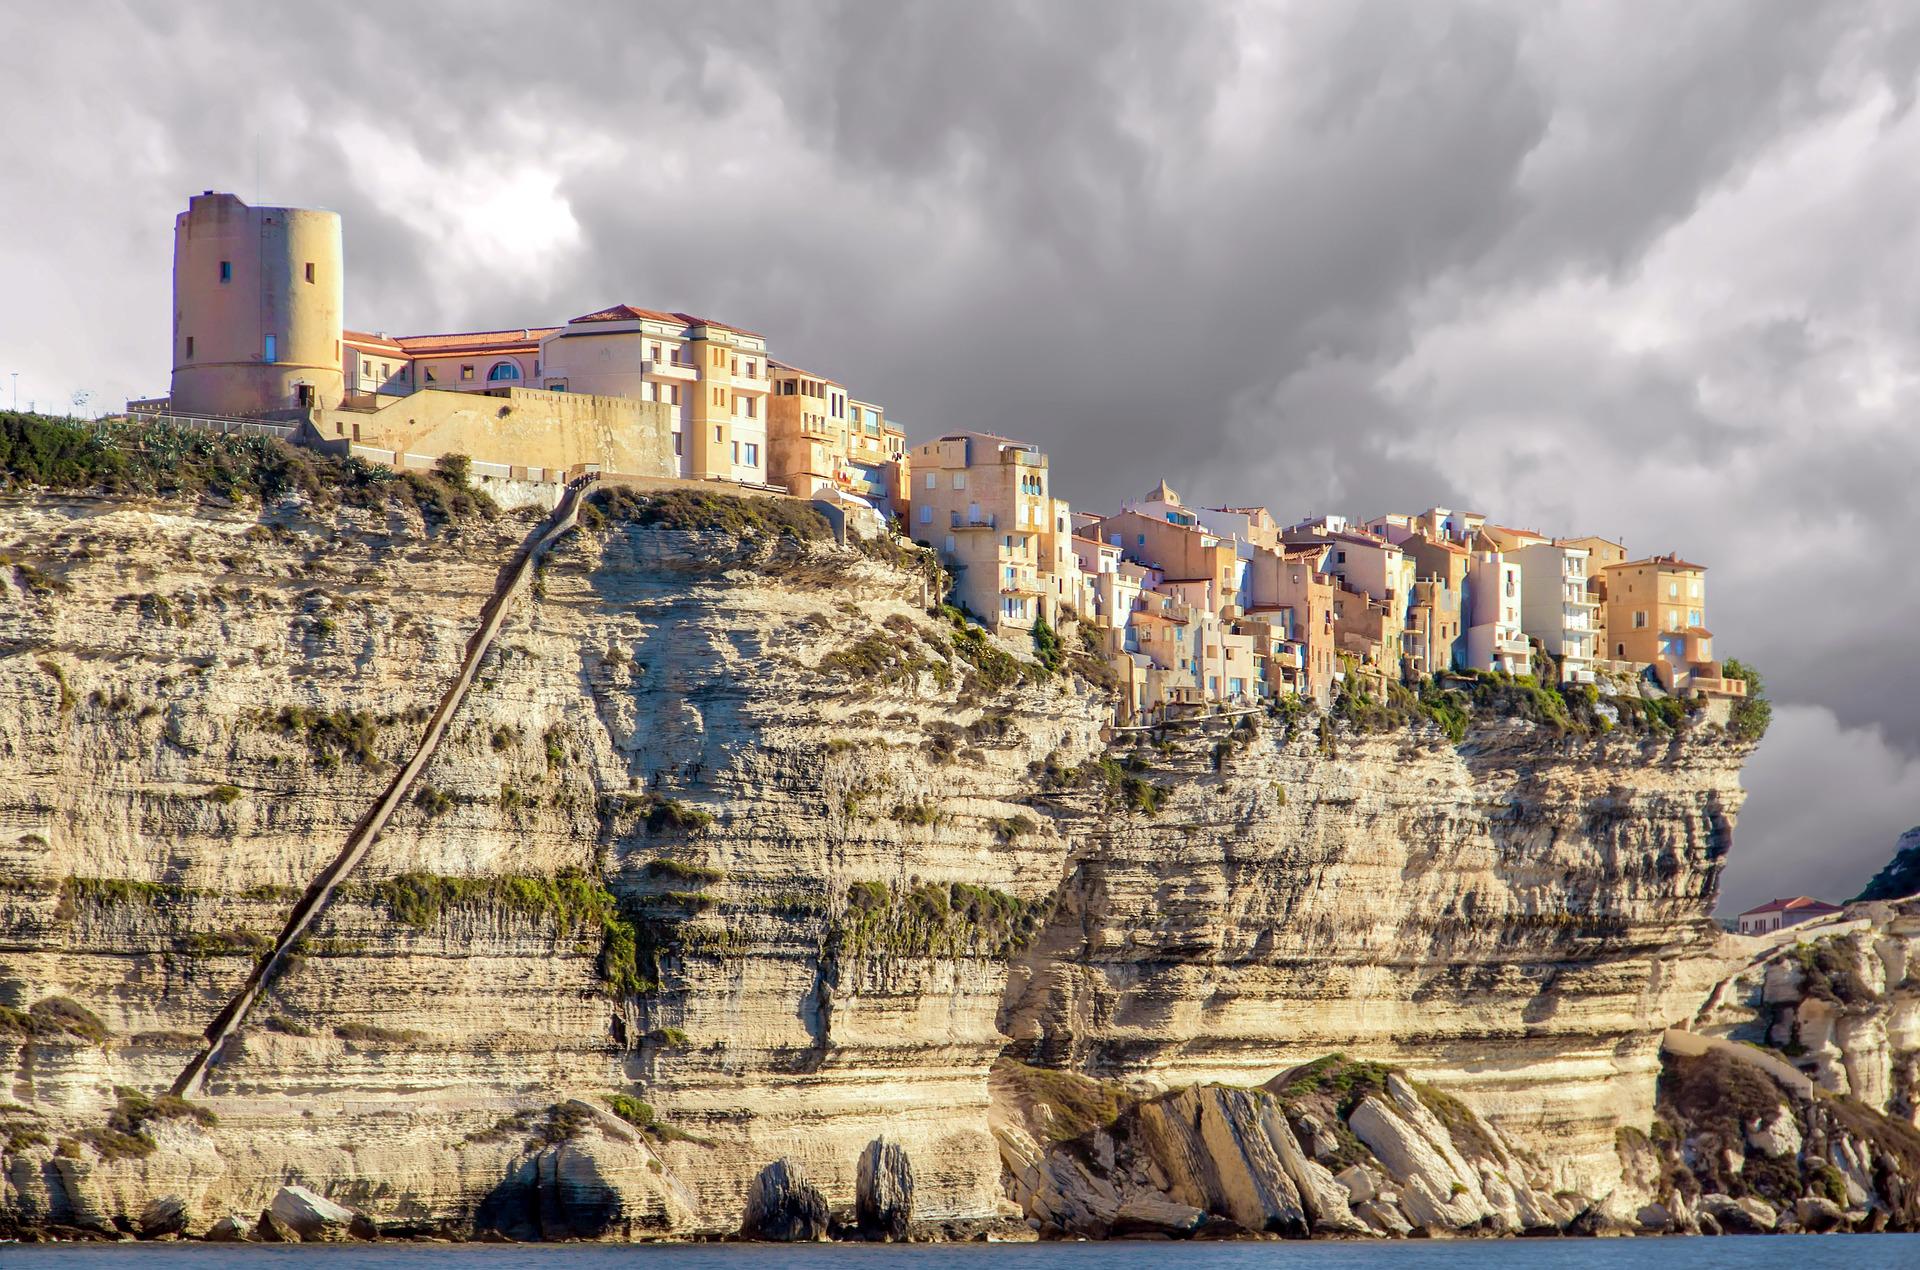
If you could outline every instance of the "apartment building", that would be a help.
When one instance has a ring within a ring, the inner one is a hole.
[[[1594,606],[1591,612],[1596,660],[1609,660],[1613,656],[1608,636],[1608,598],[1605,571],[1609,566],[1626,562],[1629,554],[1623,544],[1597,536],[1555,539],[1559,545],[1583,549],[1588,552],[1587,571],[1587,598]]]
[[[882,407],[850,398],[845,387],[832,379],[774,360],[770,364],[771,386],[766,418],[769,480],[796,495],[850,497],[885,513],[903,506],[908,467],[903,429],[885,418]]]
[[[1660,683],[1670,691],[1692,689],[1714,695],[1743,696],[1747,688],[1743,681],[1727,679],[1713,654],[1712,635],[1705,625],[1706,588],[1705,567],[1667,554],[1610,565],[1605,570],[1608,605],[1607,627],[1613,659],[1651,667]]]
[[[1246,568],[1234,541],[1202,528],[1196,515],[1179,504],[1178,497],[1163,483],[1143,501],[1129,505],[1120,513],[1098,521],[1091,533],[1100,541],[1119,548],[1126,557],[1160,570],[1170,582],[1211,582],[1219,609],[1241,604]]]
[[[1466,637],[1460,608],[1462,596],[1458,587],[1449,587],[1442,578],[1428,577],[1414,582],[1402,644],[1402,667],[1407,679],[1420,679],[1466,665]]]
[[[1594,662],[1600,651],[1594,617],[1598,607],[1588,591],[1589,553],[1586,548],[1544,540],[1527,543],[1504,553],[1521,569],[1523,602],[1521,608],[1523,632],[1559,660],[1559,681],[1565,683],[1593,683],[1595,678]]]
[[[689,314],[645,309],[622,304],[578,316],[541,342],[541,383],[547,389],[668,403],[673,409],[675,443],[685,477],[768,484],[766,415],[771,382],[765,339],[760,335]]]
[[[1532,672],[1531,652],[1522,624],[1523,582],[1520,567],[1496,550],[1477,550],[1473,553],[1466,581],[1465,606],[1468,625],[1468,663],[1473,669],[1503,671],[1514,675]]]
[[[1298,665],[1300,690],[1323,704],[1330,703],[1339,668],[1334,617],[1335,580],[1319,568],[1325,550],[1312,545],[1273,552],[1259,551],[1249,560],[1247,615],[1276,625],[1282,631]]]
[[[955,592],[961,604],[991,629],[1029,628],[1041,617],[1058,624],[1050,575],[1057,562],[1043,550],[1056,531],[1048,485],[1047,456],[1032,445],[984,432],[957,432],[919,446],[910,455],[912,479],[908,518],[913,539],[937,549],[956,577]]]

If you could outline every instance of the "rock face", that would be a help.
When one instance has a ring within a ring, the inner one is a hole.
[[[774,1242],[810,1242],[824,1239],[827,1235],[829,1218],[827,1203],[818,1190],[799,1176],[790,1162],[782,1158],[761,1171],[749,1192],[740,1231],[742,1238]]]
[[[861,1155],[857,1169],[855,1211],[857,1227],[866,1237],[896,1240],[905,1238],[912,1220],[914,1183],[912,1166],[907,1154],[898,1144],[879,1138],[870,1143]]]
[[[1651,1123],[1659,1031],[1690,1016],[1722,968],[1706,918],[1737,810],[1743,746],[1705,727],[1680,738],[1562,737],[1517,720],[1479,719],[1459,747],[1429,724],[1380,733],[1280,717],[1108,747],[1102,695],[1074,677],[1044,678],[932,616],[926,579],[885,551],[802,542],[774,523],[721,533],[613,521],[575,533],[514,612],[410,803],[208,1075],[203,1117],[157,1103],[127,1143],[104,1136],[121,1088],[166,1091],[297,896],[409,751],[526,520],[424,525],[413,512],[212,506],[9,494],[0,506],[0,573],[0,923],[0,1068],[15,1102],[0,1111],[0,1208],[28,1223],[107,1224],[171,1193],[197,1213],[260,1212],[287,1177],[394,1230],[622,1238],[731,1228],[767,1159],[791,1159],[835,1209],[855,1204],[862,1149],[882,1132],[913,1160],[915,1216],[933,1222],[1013,1216],[1017,1173],[986,1076],[999,1057],[1122,1079],[1143,1090],[1262,1082],[1336,1050],[1390,1062],[1470,1103],[1505,1143],[1538,1159],[1526,1196],[1619,1188],[1618,1129]],[[1348,1113],[1290,1120],[1264,1103],[1194,1094],[1130,1122],[1139,1155],[1166,1174],[1140,1182],[1033,1140],[1068,1230],[1084,1219],[1204,1234],[1222,1222],[1289,1233],[1397,1228],[1409,1202],[1452,1221],[1459,1197],[1383,1177],[1389,1197],[1339,1201]],[[1440,1153],[1481,1211],[1553,1221]]]
[[[269,1211],[304,1241],[317,1242],[336,1240],[345,1237],[353,1217],[352,1212],[303,1186],[282,1186],[276,1193]]]
[[[1797,940],[1769,947],[1715,988],[1694,1026],[1696,1030],[1772,1049],[1831,1093],[1846,1095],[1907,1122],[1920,1124],[1920,896],[1903,899],[1853,903],[1840,915],[1809,926]]]

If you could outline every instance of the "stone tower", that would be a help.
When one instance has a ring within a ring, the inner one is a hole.
[[[226,415],[255,415],[338,404],[344,395],[341,349],[344,295],[342,229],[338,213],[294,208],[250,207],[233,194],[206,191],[176,217],[173,284],[174,304],[171,398],[175,412]]]

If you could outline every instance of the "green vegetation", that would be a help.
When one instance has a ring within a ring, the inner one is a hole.
[[[1137,750],[1122,760],[1106,754],[1074,768],[1062,768],[1050,757],[1042,778],[1049,788],[1104,788],[1107,792],[1109,805],[1117,805],[1150,816],[1158,813],[1167,789],[1150,781],[1142,774],[1152,770],[1145,756]]]
[[[622,522],[642,527],[682,531],[715,531],[738,537],[755,534],[779,537],[798,542],[829,540],[834,535],[826,517],[806,503],[797,500],[767,496],[741,496],[713,491],[676,489],[652,493],[639,493],[622,488],[596,489],[581,507],[580,523],[590,530],[599,530],[610,522]]]
[[[124,878],[94,878],[71,876],[62,881],[62,898],[67,908],[83,901],[97,907],[116,905],[135,905],[152,908],[180,901],[202,893],[196,889],[176,884]]]
[[[29,593],[40,596],[68,593],[72,587],[62,579],[45,572],[29,562],[21,560],[8,553],[0,553],[0,571],[11,569],[17,576],[21,584]],[[4,594],[5,587],[0,585],[0,594]],[[4,488],[4,482],[0,482],[0,488]]]
[[[559,723],[548,726],[542,736],[546,761],[550,773],[561,768],[566,762],[567,754],[564,744],[564,731]]]
[[[664,857],[657,857],[647,863],[646,872],[651,878],[704,884],[721,882],[726,876],[723,870],[689,863]]]
[[[437,818],[447,813],[454,804],[454,797],[445,791],[424,783],[417,788],[412,801],[429,819]]]
[[[820,671],[879,686],[916,683],[921,673],[933,674],[937,680],[950,679],[950,672],[943,661],[918,655],[913,650],[915,646],[900,639],[891,639],[878,634],[870,634],[845,647],[834,650],[823,657],[817,666]]]
[[[1772,705],[1765,695],[1763,681],[1757,670],[1740,660],[1729,658],[1724,662],[1723,673],[1726,678],[1743,681],[1747,686],[1746,697],[1732,701],[1729,718],[1729,731],[1739,740],[1757,742],[1764,736],[1770,725],[1772,713]]]
[[[668,831],[692,833],[709,827],[715,819],[711,813],[673,798],[656,794],[642,796],[622,795],[610,798],[603,803],[603,810],[614,816],[643,817],[648,830],[656,834]]]
[[[37,661],[38,668],[54,680],[58,691],[58,708],[61,713],[67,713],[73,710],[78,700],[77,696],[68,681],[63,667],[57,662],[48,659]]]
[[[1046,904],[1029,902],[993,889],[962,883],[919,883],[899,892],[885,882],[869,881],[849,885],[845,910],[830,925],[828,941],[831,956],[964,957],[1001,958],[1024,946],[1037,931],[1049,911]]]
[[[1011,817],[990,819],[988,825],[996,839],[1003,843],[1012,843],[1022,836],[1035,831],[1038,827],[1035,821],[1024,815],[1016,815]]]
[[[656,1121],[656,1114],[652,1105],[624,1093],[603,1096],[613,1114],[634,1127],[645,1130],[651,1127]]]
[[[263,1021],[262,1028],[272,1032],[306,1038],[315,1036],[314,1030],[307,1025],[285,1015],[275,1015]]]
[[[1048,674],[1058,673],[1066,655],[1057,635],[1043,614],[1036,616],[1031,633],[1036,659]]]
[[[317,507],[411,508],[431,524],[498,515],[491,500],[440,474],[399,473],[352,458],[343,458],[258,436],[221,436],[195,429],[143,423],[94,423],[0,410],[0,490],[26,484],[86,494],[130,494],[260,504],[295,494]]]
[[[361,888],[368,901],[385,906],[393,919],[420,930],[433,927],[451,908],[486,909],[552,922],[560,939],[597,929],[602,937],[597,970],[610,995],[617,997],[647,993],[655,987],[654,979],[642,971],[643,960],[650,963],[652,944],[612,894],[580,872],[568,871],[555,875],[512,875],[481,877],[454,877],[415,872],[386,879]]]
[[[332,1029],[335,1036],[344,1041],[367,1044],[415,1045],[425,1039],[425,1033],[410,1029],[396,1029],[360,1022],[348,1022],[336,1025]]]
[[[931,827],[941,823],[943,816],[937,805],[929,801],[897,804],[892,810],[890,817],[900,824],[922,827]]]
[[[970,668],[965,686],[970,695],[993,694],[1024,684],[1042,682],[1052,673],[1040,664],[1024,662],[1008,653],[990,638],[983,628],[968,621],[963,611],[951,605],[940,605],[932,615],[946,619],[952,628],[954,653]]]
[[[1830,937],[1811,942],[1796,943],[1789,953],[1803,974],[1803,991],[1807,995],[1840,1007],[1867,1006],[1879,1000],[1879,996],[1857,970],[1854,958],[1848,955],[1851,943],[1844,947],[1835,939]]]
[[[0,1031],[47,1039],[71,1037],[95,1044],[104,1044],[110,1035],[103,1021],[89,1010],[69,998],[54,996],[39,1000],[24,1012],[10,1007],[0,1006]]]
[[[1285,1073],[1277,1091],[1282,1099],[1295,1100],[1313,1096],[1327,1097],[1344,1120],[1369,1094],[1386,1098],[1386,1081],[1395,1069],[1376,1062],[1351,1059],[1343,1053],[1335,1053],[1318,1059]]]
[[[266,726],[284,736],[302,741],[323,768],[331,769],[341,758],[348,758],[365,768],[376,769],[383,763],[376,749],[380,724],[370,712],[338,710],[323,712],[300,706],[286,706],[265,720]]]
[[[227,931],[213,932],[191,932],[177,939],[177,946],[182,953],[190,957],[199,958],[230,956],[256,957],[271,949],[272,941],[263,935],[243,929],[238,928]]]
[[[221,784],[212,788],[203,796],[205,800],[224,806],[230,805],[238,800],[242,795],[242,791],[236,786],[229,784]]]
[[[1097,1080],[1071,1072],[1033,1066],[1010,1058],[1001,1058],[993,1065],[991,1079],[1013,1085],[1020,1101],[1030,1106],[1047,1107],[1046,1132],[1053,1143],[1075,1138],[1094,1129],[1111,1126],[1134,1101],[1118,1082]]]

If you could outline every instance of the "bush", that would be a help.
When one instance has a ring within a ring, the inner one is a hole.
[[[1753,667],[1736,659],[1729,658],[1725,661],[1723,670],[1726,678],[1741,680],[1747,685],[1746,697],[1735,700],[1730,710],[1729,731],[1740,740],[1757,742],[1764,736],[1770,725],[1772,710],[1771,702],[1765,697],[1763,679]]]
[[[92,494],[126,494],[261,504],[289,495],[299,495],[316,507],[412,508],[431,524],[498,515],[493,501],[436,474],[404,473],[261,436],[222,436],[196,429],[136,422],[95,425],[42,415],[0,411],[0,489],[21,485]]]
[[[1059,639],[1043,614],[1035,618],[1031,634],[1037,662],[1050,674],[1056,673],[1060,668],[1064,655]]]
[[[242,795],[242,791],[236,786],[229,784],[222,784],[212,788],[203,796],[207,800],[223,806],[230,805],[239,799]]]
[[[684,531],[717,531],[737,537],[758,534],[785,538],[797,542],[814,542],[833,538],[831,525],[819,511],[799,500],[761,495],[747,496],[714,491],[677,489],[647,494],[616,487],[598,489],[587,498],[599,521],[623,522],[649,528]]]

